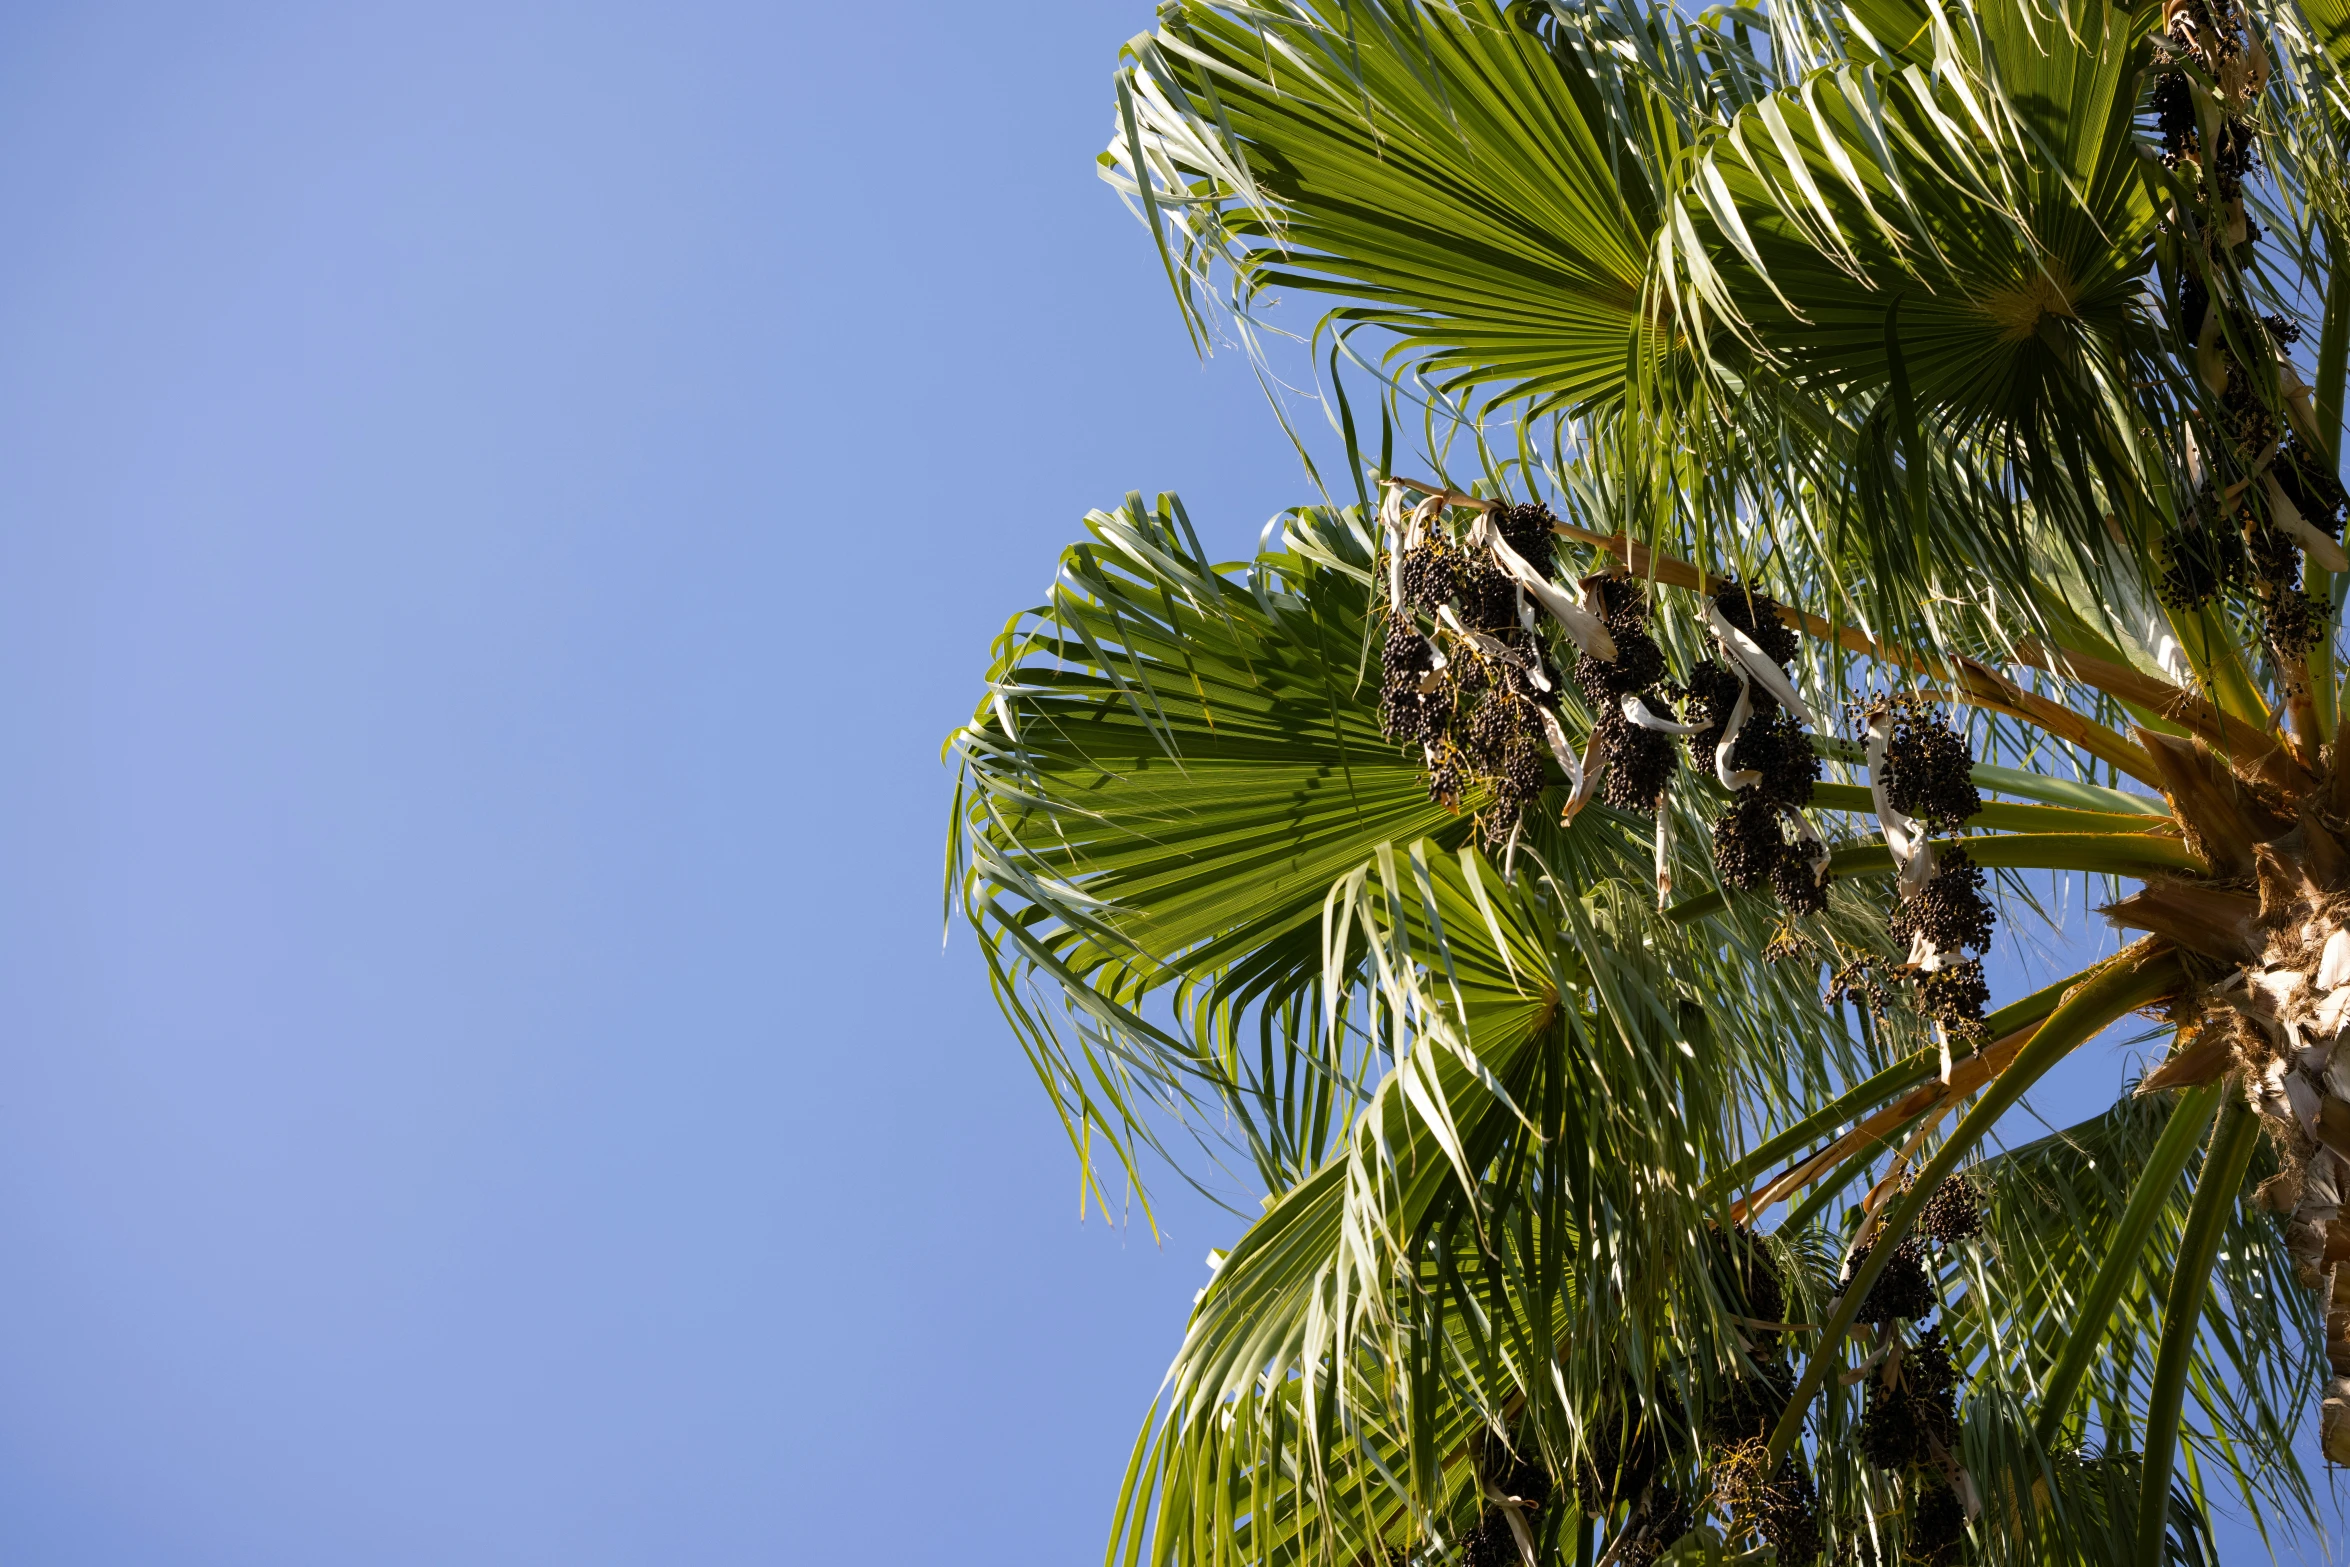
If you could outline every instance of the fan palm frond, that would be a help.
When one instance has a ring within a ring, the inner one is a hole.
[[[1119,1499],[1113,1561],[1643,1564],[1768,1549],[1779,1561],[2204,1562],[2221,1490],[2290,1523],[2315,1506],[2291,1438],[2314,1407],[2328,1454],[2350,1462],[2350,767],[2340,761],[2340,440],[2350,298],[2333,265],[2344,229],[2350,20],[2337,1],[1861,0],[1687,16],[1622,0],[1178,0],[1123,55],[1107,175],[1146,222],[1195,334],[1227,320],[1253,340],[1276,293],[1321,300],[1332,375],[1376,380],[1384,435],[1355,505],[1282,512],[1252,559],[1216,562],[1171,496],[1090,515],[1046,602],[1006,627],[959,761],[948,881],[1095,1192],[1111,1163],[1136,1185],[1161,1161],[1255,1215],[1200,1297]],[[2041,875],[2099,878],[2130,945],[2039,993],[1994,1006],[1980,955]],[[2157,1017],[2170,1042],[2132,1097],[2064,1132],[2018,1140],[2019,1105],[2045,1072],[2132,1013]]]

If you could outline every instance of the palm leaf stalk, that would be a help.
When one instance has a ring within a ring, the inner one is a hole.
[[[2166,1499],[2175,1444],[2173,1440],[2191,1358],[2192,1327],[2170,1328],[2170,1323],[2191,1324],[2199,1318],[2208,1269],[2220,1247],[2226,1210],[2233,1203],[2260,1136],[2258,1119],[2247,1106],[2232,1102],[2224,1111],[2202,1173],[2182,1243],[2180,1264],[2171,1281],[2164,1336],[2150,1400],[2148,1453],[2139,1524],[2139,1553],[2141,1560],[2159,1561],[2168,1525]]]
[[[1044,603],[1006,626],[959,761],[947,891],[978,932],[996,991],[1079,1154],[1085,1202],[1167,1166],[1252,1216],[1202,1292],[1117,1504],[1112,1562],[1651,1563],[1675,1552],[1771,1552],[1779,1562],[2205,1560],[2207,1510],[2229,1499],[2289,1529],[2314,1505],[2290,1448],[2313,1403],[2328,1459],[2350,1462],[2350,1054],[2350,775],[2339,734],[2340,420],[2350,306],[2333,247],[2350,222],[2350,10],[2320,2],[1884,0],[1686,16],[1636,5],[1184,0],[1126,52],[1106,174],[1143,216],[1194,331],[1272,353],[1274,291],[1330,302],[1312,337],[1353,503],[1285,511],[1250,560],[1218,563],[1171,496],[1092,514]],[[2048,876],[2103,877],[2127,947],[2042,991],[1995,1007],[1986,955]],[[2087,1122],[2019,1142],[2019,1105],[2050,1068],[2136,1014],[2168,1043],[2133,1091]]]

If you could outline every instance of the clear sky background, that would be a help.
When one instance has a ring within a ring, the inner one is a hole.
[[[1310,493],[1242,362],[1191,354],[1146,238],[1095,175],[1116,45],[1150,21],[1147,4],[12,5],[0,11],[0,1560],[14,1564],[1085,1563],[1097,1561],[1119,1473],[1227,1217],[1163,1190],[1164,1239],[1077,1216],[1073,1163],[960,935],[940,954],[941,738],[971,711],[989,637],[1042,590],[1081,513],[1133,489],[1180,489],[1215,547],[1244,554],[1267,515]],[[2091,1051],[2050,1105],[2052,1116],[2110,1094],[2123,1061]]]

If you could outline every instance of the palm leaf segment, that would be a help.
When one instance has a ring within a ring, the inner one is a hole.
[[[1286,513],[1255,560],[1212,565],[1173,500],[1093,515],[1046,603],[1006,629],[962,761],[950,887],[982,935],[997,989],[1090,1172],[1152,1154],[1258,1185],[1266,1210],[1213,1275],[1134,1459],[1112,1550],[1120,1560],[1656,1560],[1669,1549],[2028,1561],[2194,1559],[2213,1488],[2307,1517],[2291,1444],[2332,1343],[2350,1077],[2332,1058],[2350,1000],[2350,770],[2334,766],[2338,428],[2348,307],[2333,279],[2350,21],[2334,10],[1787,7],[1768,39],[1628,10],[1333,3],[1178,9],[1130,51],[1109,167],[1151,223],[1188,309],[1249,325],[1269,288],[1329,294],[1333,342],[1386,379],[1385,411],[1468,434],[1478,483],[1373,471],[1358,506]],[[2133,881],[2109,912],[2141,939],[2074,979],[1993,1008],[1973,956],[2040,869]],[[2159,1017],[2173,1044],[2135,1096],[2083,1126],[2005,1151],[2019,1099],[2052,1064],[2132,1011]],[[2350,1383],[2333,1384],[2323,1435],[2350,1453]],[[2315,354],[2286,328],[2314,295]]]

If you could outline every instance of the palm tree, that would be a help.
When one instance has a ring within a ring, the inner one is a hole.
[[[2315,1523],[2297,1432],[2350,1463],[2350,1052],[2350,769],[2341,752],[2342,410],[2350,289],[2332,264],[2350,228],[2350,4],[2342,0],[1803,0],[1690,15],[1629,0],[1176,0],[1123,54],[1106,174],[1147,223],[1190,330],[1278,358],[1276,295],[1327,301],[1306,338],[1337,447],[1251,560],[1218,564],[1172,496],[1093,514],[1044,603],[1007,626],[959,758],[949,881],[1092,1187],[1164,1164],[1263,1205],[1201,1294],[1116,1506],[1112,1563],[2205,1560],[2208,1507],[2225,1500],[2286,1531]],[[2120,950],[2029,996],[1992,996],[1992,930],[2038,918],[2053,877],[2098,878]],[[2053,1065],[2134,1013],[2158,1058],[2103,1114],[2036,1138],[2018,1104]]]

